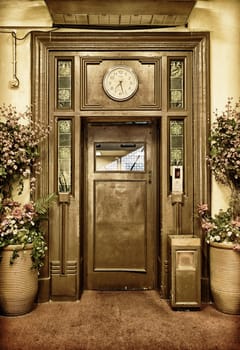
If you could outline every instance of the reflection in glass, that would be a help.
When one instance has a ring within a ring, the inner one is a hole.
[[[58,70],[57,74],[58,80],[57,103],[57,107],[60,109],[70,109],[72,104],[71,97],[72,93],[71,84],[71,73],[72,61],[70,60],[58,60],[58,64],[57,68]]]
[[[71,132],[72,134],[71,127],[71,120],[58,120],[58,192],[71,192],[71,169],[72,143],[71,139],[72,137]]]
[[[130,172],[140,172],[145,170],[145,147],[144,143],[96,143],[95,146],[95,167],[96,171],[101,171]]]
[[[169,82],[170,89],[169,94],[170,92],[170,107],[173,108],[184,108],[184,61],[182,60],[171,60],[170,63],[170,84]]]

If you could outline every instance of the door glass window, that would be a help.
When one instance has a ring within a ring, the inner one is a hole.
[[[105,143],[95,143],[95,171],[122,172],[145,172],[145,143],[121,143],[107,142]]]

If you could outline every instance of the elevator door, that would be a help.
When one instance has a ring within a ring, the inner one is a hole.
[[[87,155],[86,192],[87,204],[86,211],[85,260],[85,289],[112,290],[135,290],[152,289],[155,285],[155,267],[156,253],[155,249],[156,221],[156,200],[154,195],[155,181],[154,169],[155,165],[154,158],[154,126],[150,123],[137,124],[128,123],[126,124],[88,124],[87,130],[86,151]]]

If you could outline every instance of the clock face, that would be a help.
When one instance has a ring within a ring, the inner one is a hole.
[[[138,79],[136,74],[131,68],[127,66],[119,65],[120,66],[115,66],[108,70],[103,79],[103,87],[105,92],[108,96],[114,100],[118,101],[122,101],[130,99],[136,92],[138,88]]]

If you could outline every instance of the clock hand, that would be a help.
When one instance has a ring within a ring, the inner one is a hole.
[[[117,88],[120,87],[123,93],[122,81],[120,80],[118,84],[116,85],[115,90],[115,92]]]

